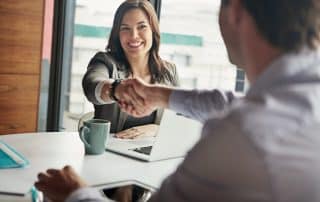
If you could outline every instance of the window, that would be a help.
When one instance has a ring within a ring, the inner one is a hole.
[[[93,105],[87,101],[82,89],[82,79],[87,67],[89,61],[97,51],[104,51],[107,41],[109,32],[112,25],[113,17],[117,7],[124,1],[122,0],[114,0],[110,1],[100,0],[77,0],[75,6],[74,29],[73,44],[71,68],[71,72],[69,80],[69,86],[66,98],[68,98],[64,111],[63,122],[63,128],[69,131],[73,131],[77,130],[78,119],[85,113],[93,110]]]
[[[244,92],[245,88],[245,82],[246,84],[245,77],[245,72],[243,70],[239,69],[237,69],[236,76],[236,80],[235,91],[238,92]]]
[[[240,92],[243,92],[245,85],[244,73],[240,71],[234,66],[230,64],[220,33],[218,23],[218,12],[220,1],[204,0],[199,1],[189,0],[162,0],[160,20],[161,39],[160,54],[162,58],[175,63],[181,80],[182,87],[189,88],[209,89],[216,88]],[[97,51],[104,51],[107,44],[108,36],[111,29],[114,13],[123,0],[114,0],[110,1],[102,0],[77,0],[75,6],[74,29],[70,77],[68,83],[68,92],[66,92],[66,103],[64,107],[63,128],[69,131],[76,131],[78,120],[84,113],[94,110],[92,104],[88,102],[83,93],[81,82],[89,61]]]
[[[237,68],[231,64],[228,59],[224,44],[219,30],[218,19],[218,14],[220,1],[204,0],[199,1],[189,0],[162,0],[160,23],[161,36],[160,57],[176,63],[182,86],[188,88],[193,88],[208,89],[217,88],[234,91],[243,91],[244,87],[236,87],[241,84],[235,81],[238,81]]]
[[[182,67],[189,67],[191,64],[191,56],[186,54],[176,53],[174,53],[170,55],[170,61],[174,61],[176,65],[178,65]]]

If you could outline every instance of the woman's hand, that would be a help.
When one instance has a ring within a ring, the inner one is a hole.
[[[138,106],[142,106],[143,102],[143,100],[139,94],[137,94],[132,85],[127,82],[127,81],[131,79],[124,79],[126,80],[121,80],[121,82],[115,87],[114,91],[114,95],[117,99],[118,100],[124,102],[128,104],[134,103]],[[105,80],[101,90],[101,94],[100,96],[104,101],[109,102],[107,101],[111,101],[114,99],[111,96],[111,91],[113,80],[107,80],[106,82]]]
[[[119,103],[122,110],[136,117],[141,117],[146,116],[150,114],[158,108],[167,108],[168,104],[169,97],[172,91],[171,88],[157,85],[151,85],[144,82],[140,79],[134,78],[136,79],[130,79],[126,80],[126,85],[130,86],[130,88],[140,99],[130,99],[130,95],[128,93],[128,97],[120,102]]]
[[[125,139],[134,139],[144,137],[155,137],[157,133],[158,129],[158,125],[154,124],[145,124],[147,125],[138,126],[127,129],[119,132],[115,134],[115,137]]]
[[[128,83],[129,79],[125,80],[122,80],[120,84],[115,88],[115,97],[119,100],[129,103],[134,103],[138,106],[143,106],[143,98],[138,94],[137,93],[130,82],[129,81]]]

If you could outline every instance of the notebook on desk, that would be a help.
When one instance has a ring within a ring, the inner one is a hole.
[[[14,168],[23,167],[27,166],[29,163],[27,159],[15,150],[15,149],[4,142],[2,141],[0,141],[0,169]]]
[[[200,136],[200,132],[202,125],[200,122],[187,118],[174,112],[169,110],[165,110],[163,114],[161,122],[159,128],[155,137],[150,137],[142,139],[132,140],[127,140],[112,138],[112,140],[107,142],[106,150],[142,160],[147,161],[154,161],[166,159],[179,157],[183,157],[192,146],[199,140]]]

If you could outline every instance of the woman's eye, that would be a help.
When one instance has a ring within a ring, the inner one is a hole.
[[[127,27],[122,27],[121,26],[120,31],[126,31],[130,29]]]
[[[144,29],[148,27],[145,25],[141,25],[137,28],[140,29]]]

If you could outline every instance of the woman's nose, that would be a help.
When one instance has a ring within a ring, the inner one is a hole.
[[[137,38],[139,34],[138,35],[138,30],[136,29],[132,29],[131,34],[132,39],[133,38]]]

